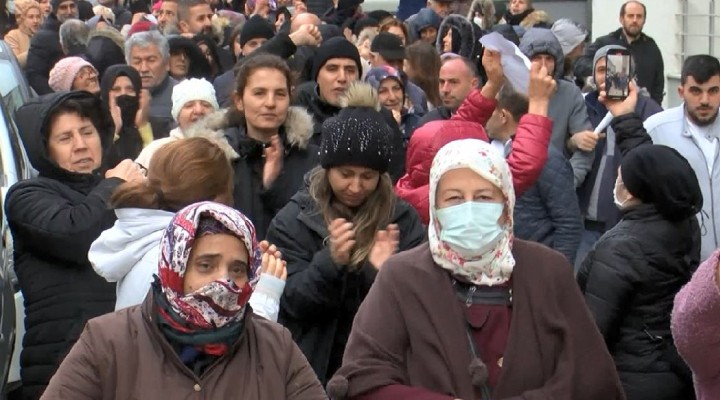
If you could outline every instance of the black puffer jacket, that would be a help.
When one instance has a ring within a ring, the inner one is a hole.
[[[63,52],[60,43],[59,34],[60,22],[54,14],[50,14],[45,21],[40,29],[32,38],[27,57],[25,71],[28,82],[38,95],[48,94],[53,92],[48,83],[49,74],[54,65],[63,57]]]
[[[249,217],[255,226],[258,238],[264,238],[271,222],[280,209],[284,207],[303,185],[303,175],[319,164],[319,148],[310,143],[312,132],[312,117],[301,107],[290,107],[285,123],[280,129],[280,135],[284,143],[285,153],[282,172],[269,188],[263,188],[263,172],[264,160],[262,143],[246,136],[246,124],[241,114],[222,110],[210,115],[191,128],[187,135],[192,138],[194,131],[210,130],[222,132],[230,145],[241,156],[233,162],[234,168],[234,207]]]
[[[57,105],[72,97],[93,97],[87,92],[64,92],[44,96],[33,100],[18,110],[15,118],[32,166],[39,171],[39,177],[19,182],[10,189],[6,197],[5,210],[14,241],[14,264],[25,305],[25,333],[21,358],[21,373],[24,399],[38,399],[63,358],[79,337],[87,320],[114,310],[116,285],[107,282],[95,273],[86,256],[91,244],[103,231],[113,225],[116,216],[106,203],[114,189],[124,181],[116,178],[104,179],[101,171],[91,174],[75,174],[62,169],[47,157],[45,132],[49,123],[49,115]],[[109,146],[112,140],[112,127],[100,130],[103,146]]]
[[[318,92],[317,82],[307,82],[297,87],[293,103],[307,109],[313,117],[314,122],[313,133],[311,142],[319,146],[322,135],[322,124],[327,119],[336,116],[342,108],[340,108],[329,104],[322,100]],[[392,178],[394,184],[404,175],[405,165],[405,148],[403,136],[398,125],[390,111],[382,107],[380,111],[389,127],[391,128],[392,134],[390,141],[393,147],[389,170],[388,172]]]
[[[273,221],[266,239],[278,247],[287,263],[288,276],[281,302],[278,322],[288,328],[324,386],[340,365],[355,314],[370,289],[378,272],[368,263],[356,272],[348,272],[345,268],[335,265],[331,258],[328,243],[329,232],[322,216],[317,210],[317,206],[306,190],[302,190],[281,210]],[[398,199],[392,221],[400,227],[400,242],[398,251],[408,250],[424,242],[425,230],[415,210],[407,203]]]
[[[677,355],[670,331],[670,316],[675,295],[689,280],[700,261],[700,232],[697,219],[693,216],[676,223],[664,219],[653,205],[645,204],[627,210],[618,224],[600,239],[584,261],[577,278],[589,309],[592,313],[614,359],[622,382],[629,400],[654,399],[692,399],[692,381],[683,381],[688,372]]]
[[[521,239],[541,243],[565,255],[571,263],[574,262],[575,256],[580,243],[583,227],[582,216],[575,191],[574,177],[572,168],[569,162],[560,151],[550,147],[548,159],[537,182],[517,199],[514,212],[514,234]]]

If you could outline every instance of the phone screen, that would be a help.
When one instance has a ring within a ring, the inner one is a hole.
[[[629,94],[630,73],[631,55],[622,53],[618,54],[607,54],[606,71],[606,79],[605,84],[607,96],[608,98],[622,99],[626,98]]]

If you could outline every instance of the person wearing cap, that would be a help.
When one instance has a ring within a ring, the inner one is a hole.
[[[15,3],[15,15],[18,27],[8,32],[3,39],[9,46],[15,55],[21,68],[25,68],[31,40],[41,26],[43,19],[42,11],[39,4],[34,0],[17,0]]]
[[[700,240],[701,230],[695,214],[701,211],[704,201],[697,177],[687,160],[677,151],[669,147],[649,144],[639,146],[629,151],[622,160],[613,192],[615,204],[622,212],[622,220],[603,235],[583,262],[577,277],[580,289],[613,358],[628,400],[656,399],[663,400],[694,398],[692,374],[677,352],[671,332],[670,317],[675,296],[688,281],[700,263]],[[638,120],[637,116],[619,114],[615,109],[612,115],[619,115],[612,121],[613,126],[629,123],[629,119]],[[634,106],[624,109],[632,114]]]
[[[87,61],[79,57],[67,57],[60,60],[53,68],[50,72],[49,80],[49,84],[52,89],[57,92],[61,91],[82,90],[95,94],[99,94],[100,90],[99,79],[97,70]]]
[[[427,5],[405,21],[408,27],[410,38],[410,43],[414,42],[417,40],[422,40],[432,44],[436,42],[437,33],[443,19],[449,15],[452,2],[445,0],[428,0]]]
[[[342,107],[341,102],[348,88],[352,82],[360,79],[362,66],[358,49],[350,42],[343,37],[336,37],[325,41],[317,50],[313,63],[311,76],[313,81],[297,86],[294,104],[305,107],[313,117],[315,121],[311,143],[318,144],[322,141],[322,122],[338,114]],[[391,142],[393,147],[390,173],[394,180],[401,176],[404,165],[404,148],[402,144],[402,135],[396,122],[390,111],[382,109],[381,114],[386,124],[391,128],[392,137]]]
[[[410,136],[419,122],[420,116],[412,109],[406,107],[406,99],[407,95],[405,87],[406,82],[395,68],[388,66],[383,66],[370,69],[364,79],[365,81],[369,83],[377,90],[380,103],[387,109],[391,111],[402,132],[405,145],[409,142]]]
[[[576,60],[582,55],[585,47],[585,41],[588,35],[586,28],[570,19],[564,18],[556,21],[552,26],[551,30],[561,44],[565,58],[563,75],[571,80],[575,80],[573,68]]]
[[[169,143],[183,138],[199,136],[211,137],[204,133],[208,130],[201,127],[190,129],[204,117],[211,114],[219,109],[212,84],[204,79],[191,78],[178,83],[173,89],[172,102],[173,100],[172,115],[178,127],[171,130],[168,137],[154,140],[144,148],[135,161],[148,168],[150,164],[153,154],[161,147]],[[223,135],[214,135],[213,138],[227,154],[230,159],[236,159],[238,154],[229,147]]]
[[[380,32],[373,40],[370,48],[371,58],[371,64],[373,68],[388,66],[394,68],[403,78],[405,90],[408,99],[413,113],[420,116],[424,115],[428,109],[426,96],[422,89],[409,80],[402,72],[406,55],[404,46],[401,39],[392,33],[386,32]]]
[[[368,292],[380,268],[391,254],[413,248],[423,242],[424,230],[416,212],[406,203],[395,196],[388,171],[391,155],[390,130],[377,110],[377,99],[374,89],[368,84],[354,82],[349,86],[341,111],[323,123],[319,166],[308,175],[306,184],[274,218],[266,239],[277,246],[287,263],[288,275],[278,321],[289,329],[322,383],[326,383],[339,367],[354,316]]]
[[[30,47],[28,51],[25,72],[29,85],[33,88],[38,95],[47,94],[53,92],[48,83],[49,73],[52,68],[63,56],[63,51],[60,43],[59,30],[62,23],[68,20],[78,18],[78,10],[76,0],[52,0],[52,12],[45,20],[42,26],[33,37],[30,43]]]
[[[259,15],[252,15],[247,21],[243,27],[238,40],[241,48],[241,54],[244,56],[248,56],[266,42],[274,37],[275,33],[272,26],[268,20]]]
[[[392,256],[387,260],[355,317],[341,367],[326,387],[330,397],[337,400],[354,399],[381,400],[412,399],[442,400],[465,399],[548,399],[623,400],[622,388],[610,357],[577,288],[569,262],[560,254],[545,247],[515,238],[513,233],[515,196],[512,174],[506,160],[481,139],[467,139],[452,142],[442,147],[434,158],[429,174],[430,218],[428,241],[413,249]]]
[[[611,125],[601,130],[606,135],[598,140],[598,144],[593,151],[591,168],[584,182],[578,189],[578,198],[585,225],[575,264],[577,270],[587,254],[598,239],[608,230],[615,226],[621,218],[620,210],[613,204],[612,192],[622,160],[617,133]],[[605,105],[600,100],[600,93],[605,87],[607,53],[612,50],[625,49],[621,46],[609,45],[600,49],[595,53],[593,78],[596,89],[586,94],[584,98],[589,118],[593,128],[597,128],[609,112]],[[640,92],[634,112],[643,121],[656,114],[662,112],[662,108],[646,92]],[[631,62],[631,76],[634,76],[634,69]],[[581,157],[580,153],[572,157]]]
[[[168,136],[174,122],[171,114],[172,104],[172,89],[178,82],[169,75],[170,51],[168,41],[161,33],[156,30],[137,33],[129,37],[125,45],[125,56],[128,64],[137,70],[142,80],[143,88],[150,91],[151,97],[149,121],[152,127],[153,135],[156,139]]]
[[[78,342],[72,349],[53,378],[43,399],[186,399],[190,398],[219,399],[242,398],[248,400],[278,399],[297,400],[327,399],[323,389],[288,331],[279,325],[256,316],[249,301],[255,290],[254,285],[260,270],[277,269],[278,254],[258,240],[252,223],[248,217],[230,207],[210,201],[202,201],[178,210],[160,234],[160,257],[155,258],[156,276],[143,303],[88,321]]]

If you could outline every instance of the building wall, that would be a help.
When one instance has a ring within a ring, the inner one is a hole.
[[[649,14],[643,31],[655,40],[663,56],[666,78],[664,107],[677,106],[680,102],[677,95],[677,89],[681,67],[682,35],[678,35],[682,28],[681,6],[682,0],[644,0]],[[627,0],[592,0],[592,23],[591,28],[593,39],[602,36],[619,28],[619,12],[621,5]],[[706,3],[707,0],[702,1],[688,0],[690,4],[695,3]]]

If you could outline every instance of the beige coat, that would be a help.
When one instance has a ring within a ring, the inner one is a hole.
[[[293,341],[289,331],[277,324],[247,313],[243,333],[230,352],[216,361],[199,377],[186,367],[158,328],[153,311],[153,297],[150,293],[143,304],[125,309],[90,320],[80,338],[63,362],[41,399],[103,400],[148,399],[184,399],[305,400],[328,399],[309,364]]]
[[[22,68],[25,68],[27,58],[27,54],[30,48],[31,36],[23,32],[19,29],[13,29],[5,35],[4,40],[8,44],[18,60],[19,63]]]

